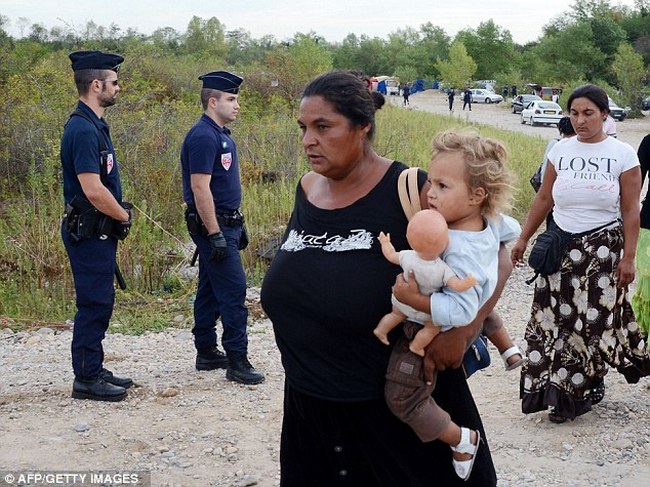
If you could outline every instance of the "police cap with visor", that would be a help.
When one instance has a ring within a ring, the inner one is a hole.
[[[197,78],[203,82],[203,88],[219,90],[220,91],[233,94],[238,94],[240,86],[243,81],[243,78],[229,72],[223,71],[214,71],[203,75]]]
[[[77,51],[70,54],[69,57],[72,63],[72,68],[75,72],[80,70],[91,69],[118,71],[120,65],[124,60],[123,56],[109,53],[104,53],[100,51]]]

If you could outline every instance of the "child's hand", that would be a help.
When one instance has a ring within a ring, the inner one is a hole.
[[[472,287],[477,285],[478,283],[477,279],[474,277],[472,273],[468,273],[466,277],[465,278],[466,281],[471,284]]]
[[[384,234],[384,232],[380,232],[378,239],[382,245],[391,242],[390,239],[390,234]]]

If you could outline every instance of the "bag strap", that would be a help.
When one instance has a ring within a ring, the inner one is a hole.
[[[69,117],[69,121],[73,116],[78,116],[86,120],[92,124],[97,131],[99,140],[100,168],[100,178],[103,185],[107,186],[106,180],[108,175],[106,156],[107,154],[107,146],[104,134],[100,129],[96,122],[77,105]]]
[[[418,173],[419,169],[416,167],[412,167],[401,172],[398,179],[398,193],[403,210],[408,220],[410,220],[414,214],[422,209],[421,204],[418,185]]]

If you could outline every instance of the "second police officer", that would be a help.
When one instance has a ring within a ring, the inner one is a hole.
[[[215,71],[198,77],[202,82],[201,98],[204,114],[185,136],[181,151],[183,198],[187,205],[186,220],[191,237],[196,245],[199,257],[199,281],[194,306],[194,341],[197,352],[196,367],[199,371],[226,368],[226,378],[244,384],[257,384],[264,381],[264,375],[253,368],[247,358],[248,344],[247,334],[246,281],[239,250],[245,247],[247,238],[240,208],[242,195],[239,164],[236,145],[226,125],[235,120],[239,112],[238,93],[243,79],[229,72]],[[222,343],[225,354],[217,347],[216,321],[219,317],[223,326]]]

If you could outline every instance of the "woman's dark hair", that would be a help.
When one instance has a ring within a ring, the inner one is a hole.
[[[571,123],[570,118],[569,116],[564,116],[559,120],[558,125],[558,129],[561,135],[575,135],[576,133]]]
[[[574,89],[570,95],[567,102],[567,108],[570,112],[572,103],[576,98],[586,98],[593,102],[600,110],[606,113],[609,113],[609,99],[607,93],[601,88],[592,84],[587,84]]]
[[[372,139],[375,129],[375,112],[377,108],[377,98],[370,92],[366,83],[355,73],[348,71],[332,71],[319,76],[310,82],[303,91],[302,97],[320,96],[333,105],[335,111],[348,119],[353,127],[361,127],[371,124],[367,138]]]

